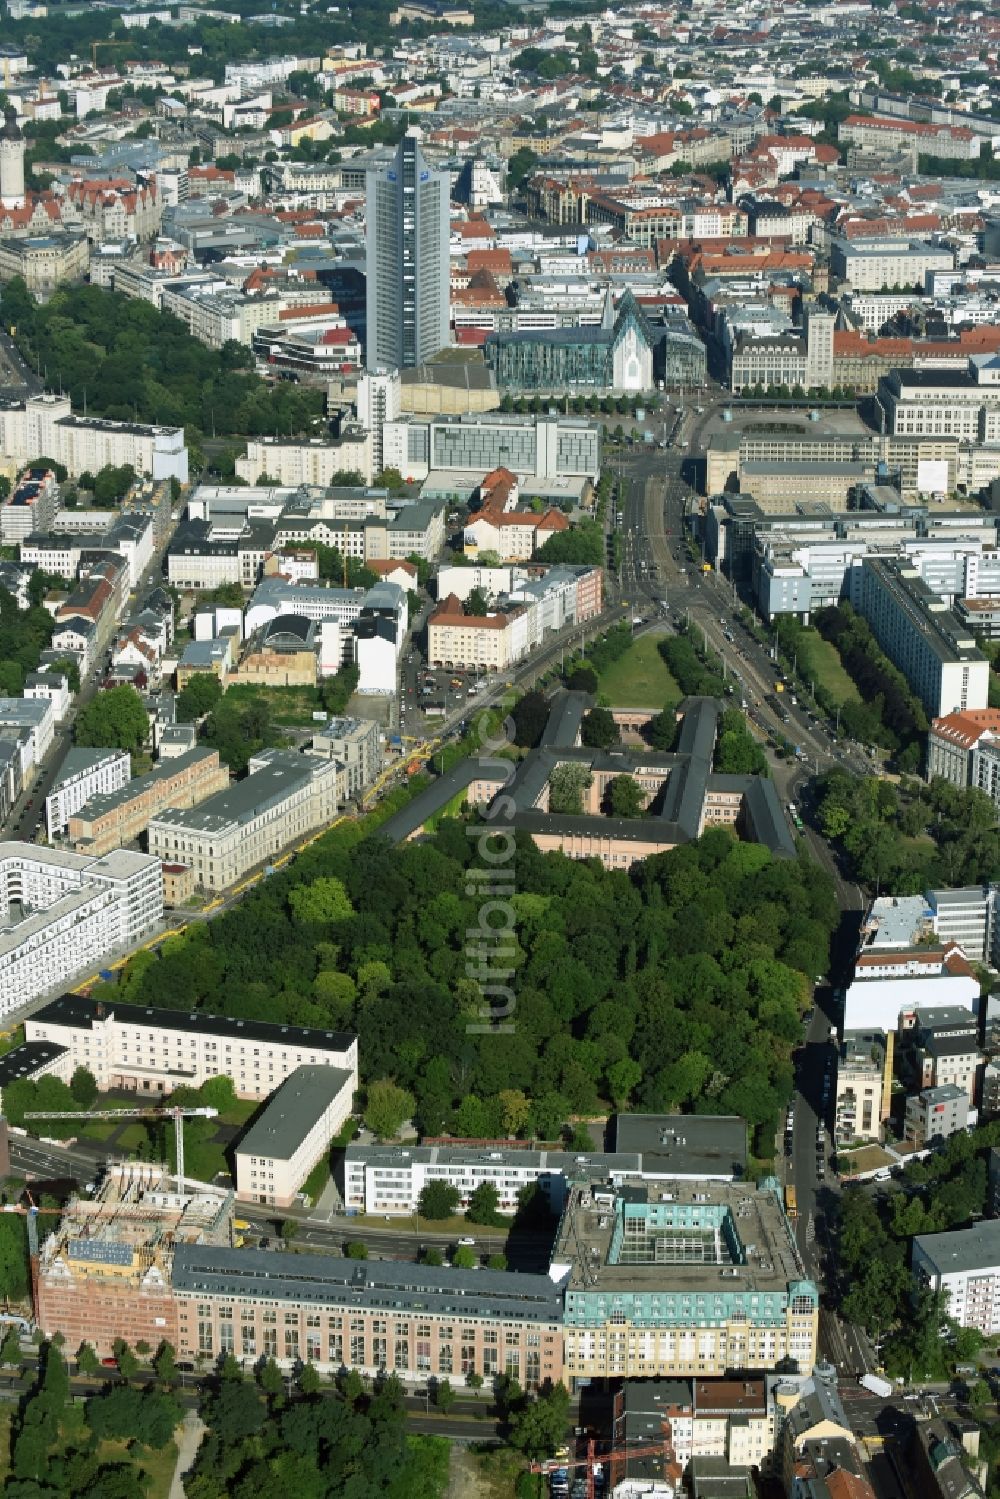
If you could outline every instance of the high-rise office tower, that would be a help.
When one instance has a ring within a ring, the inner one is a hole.
[[[369,174],[367,190],[367,368],[412,368],[437,354],[449,341],[449,250],[450,228],[448,175],[428,168],[419,145],[419,132],[411,131],[400,141],[392,165]]]

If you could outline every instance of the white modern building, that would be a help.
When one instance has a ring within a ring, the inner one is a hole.
[[[47,834],[51,841],[64,831],[72,815],[95,795],[118,791],[128,783],[131,775],[131,758],[128,752],[116,749],[71,747],[68,751],[45,802]]]
[[[944,948],[913,948],[862,952],[856,960],[854,975],[844,994],[843,1031],[895,1031],[901,1022],[912,1024],[918,1010],[941,1006],[957,1006],[975,1014],[979,1004],[980,984],[975,971],[961,948],[953,943]]]
[[[337,765],[287,751],[268,749],[250,758],[247,777],[190,809],[166,809],[151,820],[148,826],[149,852],[165,863],[183,865],[192,872],[196,885],[205,891],[230,888],[243,874],[267,861],[289,845],[333,820],[337,812]]]
[[[57,717],[55,704],[51,697],[0,697],[0,728],[12,728],[27,730],[26,751],[26,761],[22,763],[22,769],[25,773],[33,766],[38,766],[52,745]]]
[[[1000,1226],[993,1220],[984,1220],[966,1229],[916,1236],[913,1241],[912,1266],[915,1278],[935,1292],[943,1292],[947,1300],[947,1312],[961,1327],[974,1328],[987,1337],[995,1337],[1000,1331]]]
[[[162,875],[158,859],[119,849],[99,859],[9,841],[0,845],[0,1015],[4,1015],[103,962],[111,953],[131,948],[159,924],[163,909]]]
[[[333,760],[337,763],[341,776],[342,795],[345,800],[357,797],[376,779],[383,767],[383,746],[381,729],[377,720],[343,717],[334,717],[314,736],[309,753]]]
[[[914,566],[897,560],[866,557],[860,565],[856,603],[885,653],[902,672],[932,718],[987,707],[989,694],[989,662],[977,646],[973,636],[939,595],[926,584]]]
[[[358,1086],[358,1037],[349,1033],[208,1015],[201,1013],[97,1001],[67,992],[49,1003],[25,1021],[25,1043],[44,1042],[64,1049],[60,1073],[68,1080],[79,1065],[91,1071],[102,1089],[117,1087],[136,1092],[165,1093],[183,1085],[198,1087],[212,1076],[230,1076],[238,1096],[259,1099],[268,1096],[296,1069],[304,1066],[342,1069]]]

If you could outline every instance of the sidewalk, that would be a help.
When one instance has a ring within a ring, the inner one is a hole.
[[[189,1409],[185,1415],[177,1442],[178,1448],[177,1462],[168,1495],[168,1499],[185,1499],[183,1478],[192,1466],[206,1428],[196,1411]]]

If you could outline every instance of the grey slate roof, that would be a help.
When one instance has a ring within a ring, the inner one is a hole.
[[[172,1283],[176,1293],[250,1297],[263,1301],[306,1302],[444,1314],[456,1316],[511,1317],[562,1325],[562,1292],[546,1275],[483,1269],[467,1270],[385,1261],[358,1262],[330,1255],[301,1255],[247,1248],[235,1249],[181,1243],[174,1251]]]

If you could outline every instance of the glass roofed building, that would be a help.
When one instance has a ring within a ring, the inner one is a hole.
[[[578,389],[641,393],[654,387],[654,348],[658,336],[630,292],[626,291],[616,312],[609,292],[600,324],[565,328],[515,330],[489,333],[484,346],[485,359],[496,376],[498,386],[505,390],[557,392]]]

